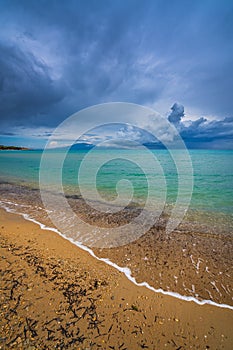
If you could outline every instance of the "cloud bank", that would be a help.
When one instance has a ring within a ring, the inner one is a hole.
[[[232,94],[233,88],[233,47],[232,43],[233,23],[233,3],[229,1],[222,2],[215,0],[209,2],[180,0],[169,2],[149,0],[145,2],[133,0],[110,2],[106,0],[99,2],[90,0],[86,1],[19,1],[0,1],[1,30],[0,37],[0,133],[16,133],[25,128],[45,128],[49,132],[68,116],[83,108],[95,104],[114,101],[133,102],[151,107],[165,115],[172,105],[172,110],[168,119],[177,125],[185,119],[181,105],[197,119],[211,115],[216,121],[207,127],[208,123],[201,120],[191,127],[201,133],[211,132],[214,138],[219,127],[223,141],[223,132],[228,139],[227,120],[232,116],[233,104]],[[182,129],[185,137],[191,137],[191,129],[187,125]],[[180,104],[173,103],[180,100]]]

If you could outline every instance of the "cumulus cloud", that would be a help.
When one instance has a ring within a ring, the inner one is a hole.
[[[144,135],[143,134],[143,130],[135,127],[136,126],[130,125],[125,125],[116,133],[116,137],[121,140],[124,139],[136,141],[140,140],[141,141]]]
[[[92,130],[92,132],[84,135],[77,141],[80,142],[91,143],[97,145],[101,145],[101,147],[119,147],[119,146],[127,148],[129,147],[133,147],[137,144],[140,145],[144,143],[151,142],[155,142],[156,138],[147,130],[139,127],[135,125],[116,123],[114,123],[107,126],[101,126],[97,128]],[[131,145],[133,141],[134,145]]]
[[[180,104],[176,103],[175,102],[171,108],[172,112],[169,114],[168,119],[171,123],[178,124],[184,116],[184,106]]]

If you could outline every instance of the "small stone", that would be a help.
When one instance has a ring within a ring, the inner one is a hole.
[[[22,341],[21,337],[18,337],[17,339],[17,343],[21,343]]]

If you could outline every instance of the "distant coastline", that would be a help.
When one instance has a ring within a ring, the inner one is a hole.
[[[31,150],[28,148],[24,147],[12,146],[8,146],[0,145],[0,150]]]

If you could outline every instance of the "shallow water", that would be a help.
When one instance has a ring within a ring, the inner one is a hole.
[[[190,204],[193,209],[211,210],[228,213],[232,213],[233,205],[233,151],[197,150],[190,150],[189,152],[191,157],[194,175],[194,189],[192,199]],[[136,157],[140,164],[140,157],[145,157],[144,152],[133,150],[120,150],[122,159],[118,158],[119,154],[119,150],[97,150],[95,154],[96,163],[99,158],[104,159],[106,152],[111,155],[112,160],[103,165],[98,173],[97,180],[97,188],[104,194],[109,194],[114,196],[116,193],[116,183],[123,178],[130,180],[134,187],[136,198],[143,199],[147,194],[147,178],[153,176],[158,178],[164,175],[159,173],[159,169],[147,167],[148,172],[144,174],[142,170],[136,165],[124,159],[129,158]],[[39,173],[40,167],[41,151],[1,151],[0,156],[1,169],[0,170],[0,177],[1,181],[14,182],[25,182],[33,184],[38,187]],[[176,167],[168,151],[164,150],[152,150],[152,152],[162,167],[167,184],[167,201],[174,202],[177,192],[177,188],[178,184]],[[72,193],[78,192],[78,181],[77,174],[80,165],[87,152],[83,151],[70,151],[67,155],[63,168],[63,184]],[[50,151],[51,155],[50,172],[57,170],[53,168],[53,160],[59,157],[64,152],[60,151]],[[158,198],[160,197],[159,191],[157,192]],[[182,171],[185,171],[185,163]],[[177,149],[176,153],[182,152]],[[181,160],[182,162],[182,153],[180,153]],[[92,164],[94,170],[96,165]]]

